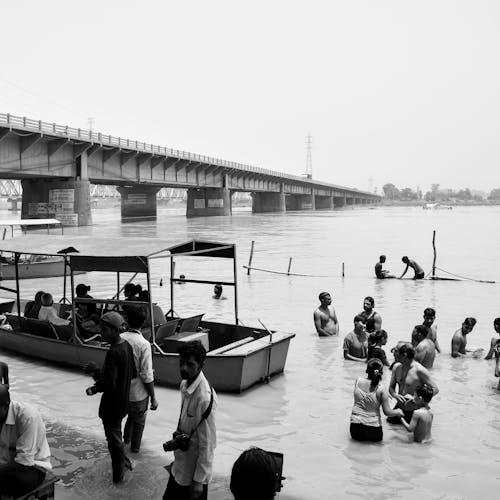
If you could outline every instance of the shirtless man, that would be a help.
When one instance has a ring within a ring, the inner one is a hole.
[[[434,309],[429,307],[424,310],[423,317],[423,324],[427,329],[428,333],[427,338],[433,341],[437,352],[440,353],[441,351],[437,338],[437,325],[435,322],[436,313]]]
[[[410,422],[414,411],[423,405],[416,402],[413,397],[418,386],[422,384],[429,384],[433,389],[434,396],[440,391],[427,369],[414,359],[415,352],[412,346],[408,344],[401,344],[397,350],[395,356],[398,361],[393,365],[391,380],[389,390],[390,395],[397,400],[396,408],[402,409],[405,415],[405,421]],[[401,422],[391,419],[387,419],[391,423],[399,423]],[[398,386],[398,390],[396,392],[396,386]]]
[[[467,317],[464,321],[461,328],[455,332],[452,338],[451,345],[451,356],[455,358],[458,357],[462,357],[467,355],[467,352],[472,352],[472,350],[466,350],[467,340],[466,336],[473,330],[476,323],[476,319],[471,317]]]
[[[429,442],[432,438],[431,431],[433,420],[433,414],[428,404],[431,400],[434,394],[434,391],[432,387],[426,384],[423,384],[416,388],[416,393],[414,397],[415,404],[422,406],[414,412],[412,418],[409,424],[403,419],[400,421],[404,425],[408,432],[413,432],[415,442],[422,443]]]
[[[424,272],[420,265],[414,260],[410,259],[406,256],[402,256],[402,262],[406,263],[406,267],[403,273],[400,277],[399,279],[403,278],[410,267],[414,270],[414,275],[413,279],[415,280],[424,278]]]
[[[365,318],[365,324],[368,320],[373,319],[374,323],[374,331],[382,329],[382,319],[379,313],[377,313],[374,309],[375,302],[372,296],[368,296],[364,298],[363,305],[363,311],[359,314]]]
[[[428,369],[432,369],[436,353],[436,348],[434,342],[428,338],[428,329],[423,325],[416,325],[412,333],[412,342],[415,352],[414,359]]]
[[[316,329],[319,336],[331,336],[338,335],[339,331],[339,324],[334,307],[331,305],[332,301],[330,294],[327,292],[323,292],[319,294],[320,305],[314,312],[313,318]]]
[[[394,278],[395,276],[388,274],[391,273],[387,270],[383,270],[383,265],[386,261],[386,256],[382,254],[379,258],[379,262],[375,265],[375,274],[377,278],[382,279]]]
[[[491,338],[490,347],[488,353],[484,359],[488,360],[493,358],[493,357],[497,343],[500,339],[500,318],[495,318],[493,324],[496,335]]]

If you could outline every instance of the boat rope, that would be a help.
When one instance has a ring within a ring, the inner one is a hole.
[[[443,269],[436,266],[435,268],[445,273],[458,278],[470,281],[482,283],[496,283],[495,281],[485,280],[480,280],[456,274]]]

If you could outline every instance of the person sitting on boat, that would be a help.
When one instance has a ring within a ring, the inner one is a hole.
[[[433,341],[437,352],[440,353],[441,351],[437,338],[437,324],[435,323],[436,311],[432,308],[429,307],[424,310],[423,317],[423,321],[422,325],[425,326],[428,332],[427,337],[428,339]]]
[[[389,270],[383,270],[383,265],[386,261],[386,256],[382,254],[379,258],[379,262],[375,265],[375,274],[377,278],[382,279],[393,278],[396,276],[391,275]]]
[[[398,419],[403,417],[403,412],[400,408],[390,409],[389,397],[387,389],[380,384],[383,374],[383,363],[378,359],[372,359],[368,362],[366,370],[367,378],[360,377],[356,380],[354,390],[354,402],[351,415],[350,424],[350,432],[352,439],[359,441],[380,442],[383,438],[383,432],[380,411],[381,406],[386,416]]]
[[[0,360],[0,385],[5,385],[8,389],[9,385],[9,371],[7,363],[1,362]]]
[[[40,485],[44,480],[47,472],[52,469],[50,461],[50,449],[46,437],[46,430],[45,425],[38,411],[30,405],[17,401],[11,400],[8,388],[0,384],[0,498],[19,498]]]
[[[58,325],[67,325],[71,323],[67,320],[60,318],[56,310],[53,306],[53,296],[49,293],[43,293],[41,301],[42,305],[38,317],[39,320],[47,321],[53,324]]]
[[[403,278],[410,267],[414,270],[414,275],[413,279],[415,280],[419,279],[423,279],[425,275],[424,271],[420,265],[414,260],[410,259],[406,256],[402,256],[402,262],[406,264],[406,267],[399,279]]]
[[[266,451],[256,447],[243,451],[233,465],[230,480],[230,490],[234,497],[234,500],[271,500],[275,498],[276,490],[276,466],[273,457]]]
[[[39,312],[42,305],[41,299],[45,292],[43,291],[38,291],[35,296],[33,301],[29,301],[26,305],[24,311],[24,316],[28,318],[38,319]]]
[[[354,327],[353,331],[349,332],[344,339],[343,345],[344,359],[361,362],[365,362],[367,357],[367,338],[365,330],[365,320],[363,316],[358,314],[354,318]]]
[[[319,295],[320,306],[314,311],[313,318],[316,330],[320,337],[325,337],[338,335],[339,331],[339,324],[334,307],[333,308],[331,295],[327,292],[321,292]]]
[[[149,303],[146,305],[142,305],[145,312],[145,318],[143,326],[143,335],[149,340],[151,333],[151,310],[149,306],[150,299],[150,295],[148,290],[141,290],[138,296],[138,301]],[[161,307],[154,303],[152,304],[153,314],[153,322],[155,326],[165,323],[165,315]],[[127,316],[129,307],[127,305]]]
[[[451,349],[451,356],[455,358],[458,357],[466,356],[468,352],[472,352],[474,350],[466,349],[467,343],[467,335],[471,333],[476,323],[476,319],[472,317],[467,317],[464,321],[460,329],[455,332],[452,338]]]
[[[87,293],[90,291],[91,287],[84,284],[78,284],[75,289],[77,299],[75,299],[75,305],[78,310],[78,313],[83,323],[84,321],[91,320],[98,323],[99,321],[99,317],[97,313],[97,307],[95,303],[84,303],[79,301],[78,298],[94,299],[93,297]]]
[[[500,318],[495,318],[493,324],[495,334],[491,339],[489,351],[484,359],[488,360],[493,358],[494,353],[495,355],[495,350],[497,345],[500,340]]]
[[[374,321],[374,329],[370,331],[380,330],[382,327],[382,319],[380,314],[374,310],[375,301],[373,297],[369,296],[364,298],[363,305],[363,311],[358,314],[365,318],[365,327],[368,320],[373,319]]]

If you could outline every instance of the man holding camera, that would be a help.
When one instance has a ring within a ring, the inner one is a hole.
[[[174,451],[175,459],[170,470],[170,477],[163,498],[167,500],[207,500],[208,484],[211,478],[213,455],[216,442],[215,410],[217,406],[217,396],[202,372],[206,354],[205,349],[199,340],[187,343],[179,348],[179,365],[182,381],[180,385],[181,397],[181,408],[178,425],[172,440],[163,445],[165,451]]]
[[[99,408],[99,416],[102,420],[112,462],[113,482],[117,484],[123,481],[125,468],[132,469],[131,462],[125,454],[121,428],[122,420],[126,416],[131,381],[136,375],[133,352],[129,343],[120,337],[120,330],[124,322],[123,317],[118,313],[113,311],[104,314],[101,319],[102,334],[103,340],[111,344],[105,358],[103,368],[98,370],[94,363],[87,365],[86,371],[91,372],[96,382],[94,386],[90,387],[85,392],[90,396],[99,392],[103,393]]]

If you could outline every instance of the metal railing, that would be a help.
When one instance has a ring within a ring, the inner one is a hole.
[[[193,162],[198,162],[206,164],[285,179],[313,186],[322,186],[378,197],[372,193],[337,185],[315,181],[298,176],[276,171],[211,157],[147,143],[123,138],[83,129],[17,116],[7,113],[0,113],[0,125],[12,129],[27,131],[80,141],[100,144],[104,147],[114,147],[146,153],[158,156],[172,157]]]

